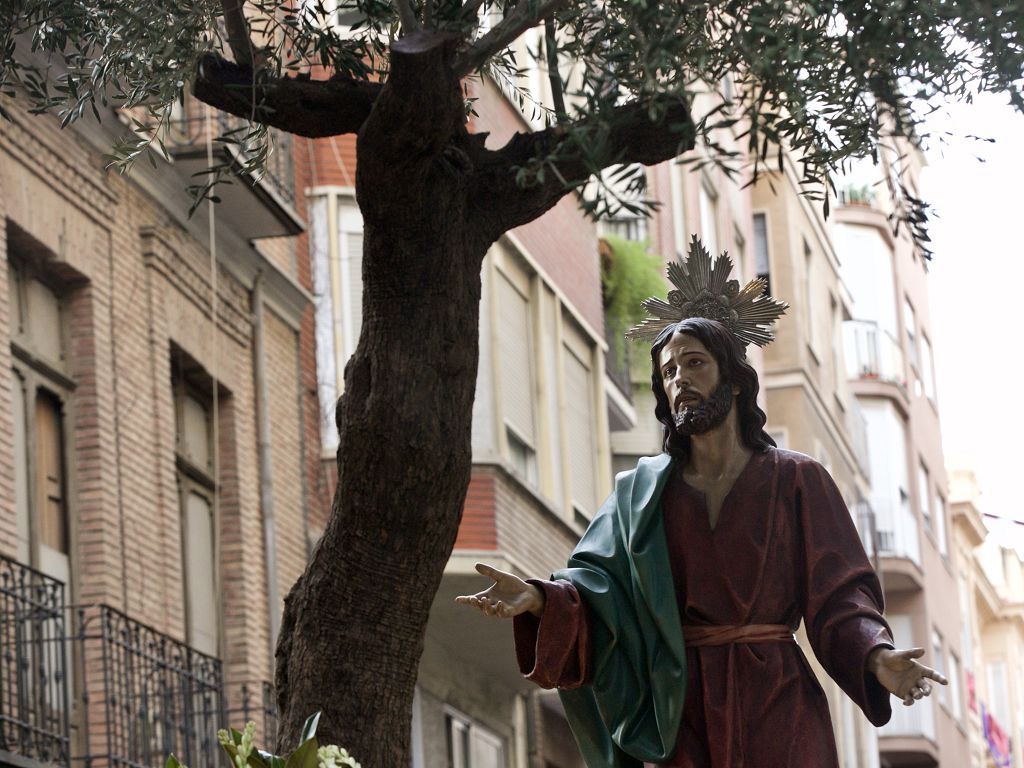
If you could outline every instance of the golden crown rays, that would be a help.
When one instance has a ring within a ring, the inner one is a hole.
[[[789,305],[766,294],[767,281],[762,278],[753,279],[740,289],[738,281],[727,279],[734,266],[726,252],[714,260],[697,237],[693,236],[686,261],[675,261],[668,264],[667,276],[675,288],[668,293],[667,302],[652,296],[641,303],[650,316],[626,332],[626,338],[653,342],[664,329],[687,318],[698,317],[719,321],[731,331],[744,347],[751,343],[763,347],[775,338],[770,325],[785,312]]]

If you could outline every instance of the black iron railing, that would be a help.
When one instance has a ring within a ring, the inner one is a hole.
[[[133,619],[117,609],[103,605],[71,610],[65,603],[63,583],[8,558],[0,557],[0,764],[74,766],[86,768],[161,768],[172,751],[188,768],[227,768],[216,734],[218,729],[256,721],[259,743],[274,745],[277,733],[276,699],[272,685],[266,682],[225,684],[221,661]]]
[[[171,752],[191,768],[214,768],[219,762],[216,731],[226,725],[221,662],[128,617],[116,609],[101,605],[98,615],[92,617],[98,624],[98,632],[84,632],[84,652],[89,662],[100,660],[102,672],[103,725],[106,736],[106,753],[93,756],[92,765],[113,768],[145,768],[162,765]],[[95,681],[87,678],[87,691]]]
[[[630,403],[633,399],[631,375],[631,362],[629,343],[623,337],[624,330],[612,327],[606,317],[605,328],[605,338],[608,348],[605,360],[605,370],[606,374]]]
[[[249,129],[247,121],[217,110],[207,122],[206,116],[184,116],[172,121],[170,133],[165,144],[171,152],[205,152],[208,128],[214,151],[219,152],[226,146],[243,162],[247,159],[241,145]],[[293,159],[293,140],[290,134],[272,129],[273,149],[266,158],[266,169],[260,183],[267,185],[287,205],[294,209],[296,203],[295,174]],[[226,144],[216,141],[218,137],[228,135],[232,143]]]
[[[30,760],[64,766],[70,763],[68,667],[63,583],[29,567],[0,556],[0,763],[4,752]]]

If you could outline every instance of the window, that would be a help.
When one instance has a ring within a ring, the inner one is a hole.
[[[833,294],[830,298],[831,308],[831,334],[832,348],[831,352],[833,364],[834,390],[837,400],[842,407],[846,408],[846,372],[843,354],[842,310],[840,304]]]
[[[916,315],[912,305],[905,298],[904,305],[904,321],[906,336],[908,356],[912,365],[919,366],[918,348],[916,324]]]
[[[973,615],[968,584],[966,576],[961,573],[958,578],[958,593],[960,614],[963,618],[962,627],[961,649],[964,655],[964,663],[965,669],[972,669],[974,664],[973,647],[972,619]]]
[[[181,517],[182,559],[187,640],[190,646],[203,653],[213,656],[219,655],[219,611],[216,534],[217,526],[217,464],[215,447],[213,404],[213,385],[209,376],[183,352],[176,349],[172,351],[172,381],[176,421],[176,461]]]
[[[804,313],[805,324],[808,334],[808,344],[816,356],[819,349],[818,343],[817,316],[814,285],[816,278],[813,254],[805,238],[803,242],[804,262]]]
[[[506,768],[503,742],[497,735],[465,716],[454,712],[449,712],[446,718],[448,742],[448,768]]]
[[[363,228],[361,215],[353,197],[332,192],[309,197],[310,250],[315,306],[315,325],[318,391],[320,404],[322,450],[332,453],[337,447],[335,404],[343,386],[344,367],[356,348],[361,328],[363,283],[361,270],[363,243]]]
[[[988,709],[995,717],[999,725],[1005,729],[1010,723],[1009,717],[1010,709],[1009,705],[1007,673],[1006,663],[1001,660],[986,663],[986,672],[988,688],[988,701],[983,696],[981,700],[988,705]]]
[[[924,393],[928,398],[934,402],[936,398],[932,353],[931,345],[927,336],[922,333],[921,338],[921,376],[923,380],[923,385]]]
[[[781,449],[787,449],[787,432],[783,429],[768,429],[767,432],[771,438],[775,441],[777,447]]]
[[[933,629],[932,633],[933,663],[933,667],[941,671],[949,669],[945,657],[942,636],[937,630]],[[947,705],[947,686],[939,685],[934,685],[932,690],[936,690],[939,703],[943,705]]]
[[[513,465],[525,480],[535,486],[537,482],[536,455],[536,415],[533,405],[536,399],[534,337],[531,319],[530,280],[525,274],[515,271],[508,274],[500,270],[495,272],[498,304],[498,338],[501,346],[499,358],[501,381],[502,405],[509,455]]]
[[[756,213],[753,218],[754,247],[755,257],[755,269],[757,276],[765,279],[768,283],[765,291],[770,294],[770,268],[767,223],[766,213]]]
[[[920,463],[918,469],[918,499],[921,515],[925,525],[928,529],[933,530],[933,525],[931,505],[930,482],[929,474],[928,470],[924,464]]]
[[[948,658],[948,671],[947,675],[949,682],[949,696],[951,703],[951,712],[954,718],[958,721],[962,721],[963,717],[963,710],[961,698],[960,675],[960,665],[959,660],[955,653],[951,652]]]
[[[743,277],[750,274],[750,266],[747,262],[746,245],[746,241],[742,233],[738,228],[734,228],[733,237],[733,258],[737,277]]]
[[[578,522],[586,522],[579,519],[580,513],[588,520],[597,509],[597,476],[595,468],[595,459],[598,449],[596,429],[595,387],[592,366],[592,352],[584,336],[567,317],[564,323],[565,337],[563,356],[570,477],[571,503]]]
[[[13,442],[17,547],[19,559],[67,584],[71,578],[71,542],[66,444],[65,404],[74,386],[66,371],[62,288],[34,263],[14,256],[20,245],[9,237],[8,248],[12,255],[7,265],[10,309]]]
[[[936,494],[935,499],[935,507],[934,514],[935,530],[939,552],[944,556],[947,555],[946,513],[946,505],[945,501],[941,495]]]
[[[717,196],[706,180],[701,182],[699,196],[701,238],[704,245],[713,257],[717,257],[719,253],[718,238],[718,211]]]

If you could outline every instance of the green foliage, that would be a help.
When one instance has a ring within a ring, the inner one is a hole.
[[[662,257],[648,252],[648,243],[644,241],[632,241],[610,235],[603,237],[610,249],[610,256],[602,261],[602,291],[610,340],[613,345],[616,359],[622,359],[625,340],[623,335],[626,330],[647,316],[640,303],[650,296],[665,298],[667,288],[663,277],[664,261]]]
[[[856,157],[878,159],[889,134],[929,140],[921,119],[943,98],[969,100],[975,91],[1001,91],[1024,113],[1024,16],[1019,0],[704,0],[664,4],[649,0],[592,0],[586,3],[546,0],[342,0],[335,10],[323,0],[246,0],[255,66],[252,88],[287,74],[308,76],[314,66],[344,77],[368,80],[387,77],[389,42],[402,32],[397,8],[406,6],[418,25],[447,32],[468,51],[488,40],[488,31],[547,18],[546,31],[525,55],[508,47],[485,48],[477,70],[491,74],[529,113],[562,126],[593,173],[622,161],[609,137],[617,119],[612,109],[627,102],[640,104],[654,120],[680,100],[695,106],[696,135],[706,149],[687,158],[697,166],[714,163],[736,176],[750,162],[749,179],[781,162],[783,146],[797,156],[808,193],[828,204],[831,176]],[[165,135],[170,113],[206,52],[227,50],[219,0],[7,0],[0,11],[0,89],[11,95],[19,85],[34,111],[55,111],[66,125],[106,105],[140,108],[145,113],[113,156],[124,169]],[[595,217],[616,213],[627,203],[646,209],[650,202],[636,199],[639,181],[625,194],[599,183],[585,205]],[[523,85],[522,73],[537,66],[547,77],[566,109],[558,115],[550,105],[535,103]],[[520,168],[520,181],[527,185],[556,172],[562,144]],[[908,209],[905,219],[912,224],[924,205],[899,188]],[[256,97],[251,118],[258,122],[262,113]],[[580,187],[584,179],[564,179],[567,185]],[[255,134],[254,144],[265,147],[266,138]],[[253,149],[253,169],[261,152]]]
[[[287,756],[283,757],[257,749],[254,743],[255,723],[250,721],[241,732],[235,729],[218,731],[218,740],[230,759],[233,768],[360,768],[360,764],[344,749],[335,745],[319,746],[315,736],[320,716],[319,711],[307,719],[303,727],[299,746]],[[166,761],[165,768],[187,768],[171,753]]]

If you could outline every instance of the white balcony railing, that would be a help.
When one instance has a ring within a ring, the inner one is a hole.
[[[872,505],[875,510],[879,556],[888,557],[900,557],[909,559],[918,565],[921,565],[918,523],[906,499],[900,504],[880,502],[874,498]]]
[[[847,362],[847,376],[852,379],[870,379],[893,383],[905,386],[905,369],[903,352],[891,335],[872,321],[852,320],[843,323],[845,358]]]
[[[892,710],[892,717],[888,724],[879,728],[878,733],[880,737],[923,737],[935,741],[935,725],[934,702],[930,697],[915,702],[912,706],[908,707],[894,700]]]

